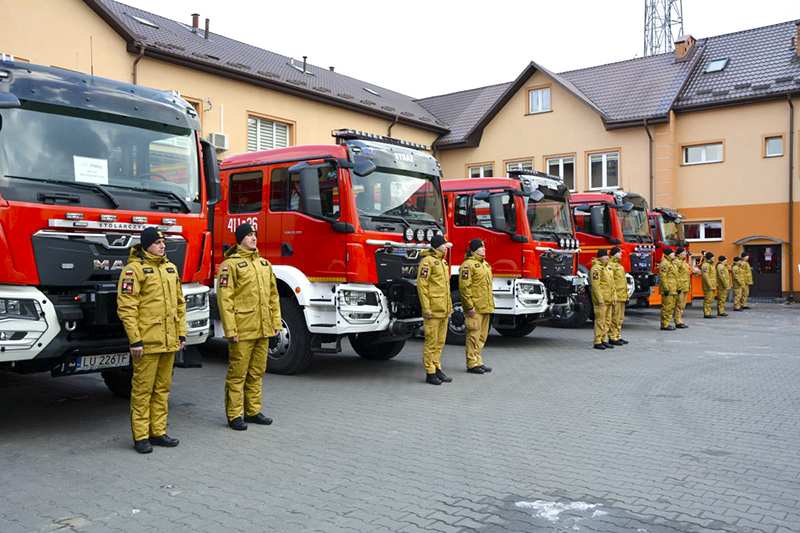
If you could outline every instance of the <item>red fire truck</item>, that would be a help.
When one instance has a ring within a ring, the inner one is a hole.
[[[655,253],[654,262],[656,269],[663,256],[663,248],[668,247],[674,249],[684,247],[688,253],[687,261],[693,270],[699,272],[700,257],[691,257],[690,244],[685,238],[681,221],[685,216],[675,210],[666,208],[654,207],[649,214],[651,230],[655,243]],[[688,303],[691,304],[691,299],[696,296],[703,297],[702,282],[700,276],[692,276],[692,290],[688,296]],[[661,299],[657,286],[649,300],[650,305],[660,305]]]
[[[629,305],[634,306],[646,305],[657,279],[654,273],[654,246],[648,216],[649,208],[645,199],[638,194],[619,190],[609,190],[595,193],[580,193],[572,195],[573,217],[581,249],[579,269],[587,275],[591,267],[591,260],[601,248],[609,249],[616,245],[623,250],[622,264],[627,274],[628,281]],[[566,324],[572,326],[580,325],[593,314],[590,293],[586,290],[583,310],[568,317]]]
[[[494,277],[495,312],[493,316],[493,327],[503,336],[520,337],[529,334],[539,322],[572,312],[575,305],[582,305],[585,280],[576,274],[578,245],[570,214],[570,194],[560,178],[535,171],[516,170],[509,172],[512,178],[481,178],[446,180],[442,182],[446,200],[448,229],[453,245],[451,252],[452,277],[451,282],[454,309],[449,323],[448,343],[464,344],[466,336],[465,318],[458,290],[458,269],[471,239],[481,238],[487,245],[487,260],[491,263]]]
[[[272,342],[267,370],[281,374],[299,373],[308,366],[314,352],[333,353],[340,351],[342,338],[347,337],[357,354],[367,359],[386,360],[395,356],[422,322],[416,287],[416,272],[420,251],[428,248],[433,235],[447,231],[443,214],[439,164],[421,145],[352,130],[334,130],[337,145],[307,145],[229,156],[221,165],[222,199],[215,212],[215,272],[223,259],[223,253],[235,243],[234,229],[244,221],[258,227],[258,250],[273,264],[280,291],[283,331]],[[221,327],[214,332],[222,337]]]
[[[21,373],[50,372],[55,376],[100,371],[113,393],[125,396],[130,390],[129,342],[116,313],[117,279],[142,228],[155,225],[167,235],[167,255],[182,271],[183,291],[187,301],[187,345],[203,343],[209,332],[208,287],[202,283],[210,276],[211,235],[208,220],[208,209],[220,192],[214,150],[198,136],[200,125],[192,107],[176,95],[59,69],[14,62],[9,56],[0,57],[0,368]],[[199,354],[196,349],[178,355],[185,365],[199,363]]]

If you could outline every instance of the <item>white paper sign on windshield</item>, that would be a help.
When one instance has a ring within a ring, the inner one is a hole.
[[[108,184],[108,165],[107,160],[101,159],[89,158],[77,156],[73,156],[74,160],[74,164],[75,182],[81,182],[90,183],[103,185]]]

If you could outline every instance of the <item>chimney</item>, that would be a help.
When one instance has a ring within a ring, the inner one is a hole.
[[[332,72],[334,72],[335,68],[334,66],[329,66],[329,70]]]
[[[194,33],[198,33],[199,20],[199,16],[201,16],[197,13],[193,13],[192,16],[192,30],[190,30]]]
[[[675,47],[674,54],[676,62],[681,62],[687,60],[690,56],[690,52],[692,52],[696,41],[691,35],[686,35],[684,36],[679,36],[675,43]]]
[[[209,29],[210,19],[206,18],[205,21],[205,33],[204,37],[207,41],[209,37]]]
[[[309,56],[302,56],[303,58],[303,72],[306,73],[307,71],[307,57]]]

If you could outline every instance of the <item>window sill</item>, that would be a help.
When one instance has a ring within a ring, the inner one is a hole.
[[[552,108],[548,110],[535,112],[529,112],[524,115],[525,116],[529,116],[540,115],[550,113],[552,112]]]
[[[721,238],[716,238],[712,239],[685,239],[689,242],[721,242],[724,240]]]
[[[700,165],[717,164],[725,162],[723,161],[725,160],[721,160],[719,161],[708,161],[693,163],[687,163],[685,162],[680,165],[682,166],[696,166]]]
[[[784,154],[776,154],[774,155],[768,155],[762,156],[765,158],[776,158],[783,157]]]
[[[619,185],[615,186],[606,186],[594,188],[589,187],[588,191],[592,192],[597,191],[611,190],[615,190],[620,189]]]

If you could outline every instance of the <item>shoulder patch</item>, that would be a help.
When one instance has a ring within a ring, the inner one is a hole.
[[[428,276],[428,268],[423,265],[423,267],[420,272],[420,277],[425,278],[429,277]]]
[[[225,266],[224,265],[221,269],[222,272],[227,272],[229,269],[229,267]]]
[[[440,264],[439,261],[435,261],[434,264],[438,266]]]
[[[154,273],[154,269],[149,267],[146,267],[142,269],[145,274],[150,274]]]
[[[133,270],[126,270],[125,274],[128,275],[133,275]]]
[[[703,266],[702,269],[703,272],[706,273],[708,272],[708,268],[707,266]]]
[[[131,278],[123,278],[121,286],[121,294],[132,294],[134,286],[134,280]]]
[[[597,280],[599,279],[599,272],[600,271],[596,270],[592,272],[592,279]]]
[[[462,279],[469,279],[469,272],[468,268],[466,269],[462,269],[462,276],[461,274]]]
[[[237,263],[237,266],[241,268],[247,267],[248,265],[249,264],[245,261],[244,261]]]
[[[428,261],[424,261],[421,266],[426,267],[428,266]]]
[[[263,259],[260,261],[262,266],[267,266],[268,264],[269,263],[265,260]]]
[[[166,270],[169,273],[174,273],[176,272],[174,268],[172,267],[167,267]]]
[[[229,276],[228,274],[224,274],[220,276],[219,282],[219,286],[222,287],[228,287],[228,280]]]

